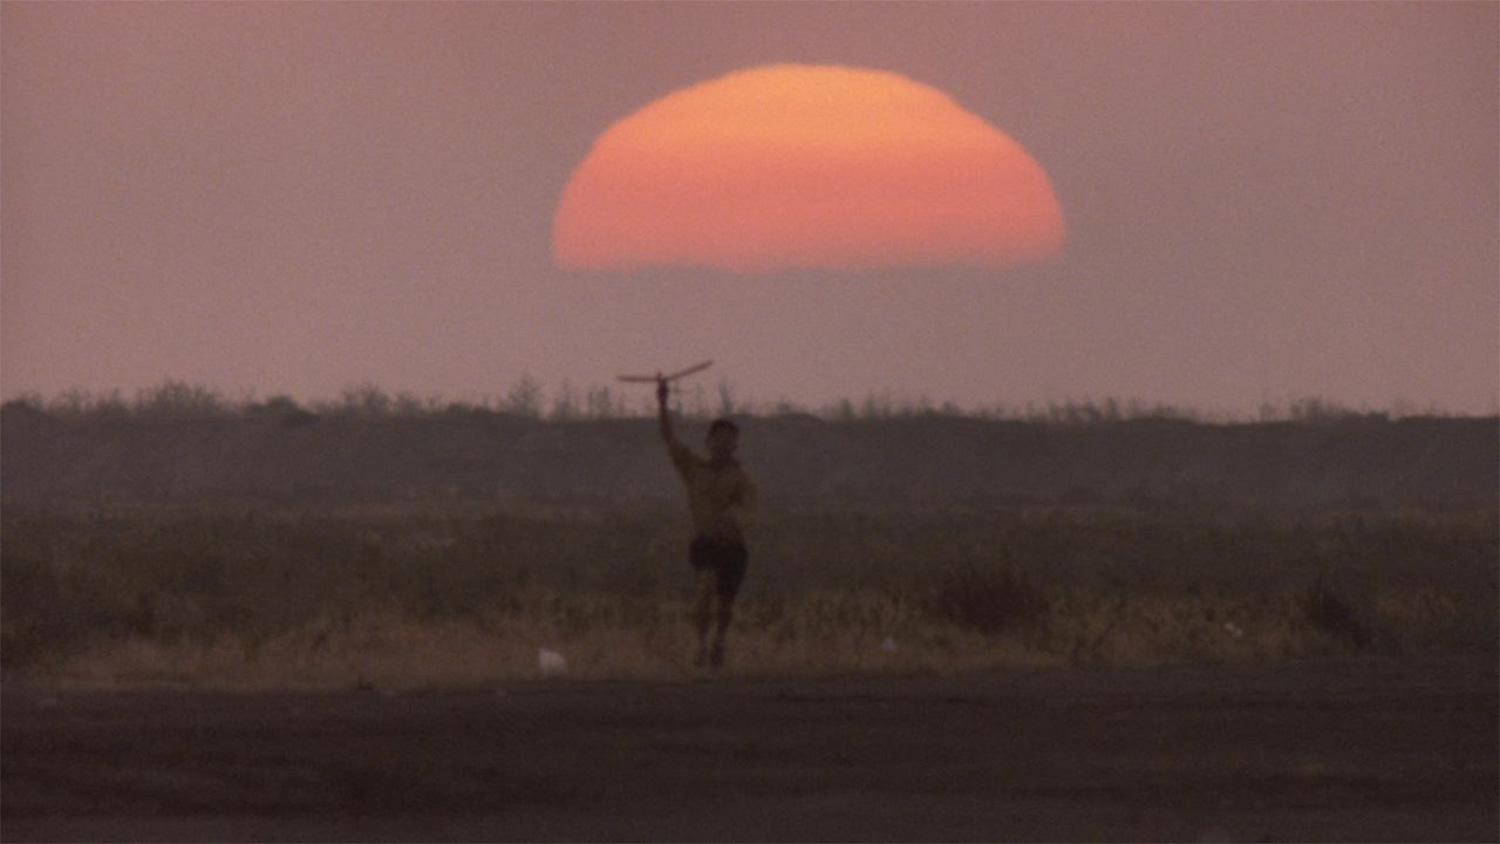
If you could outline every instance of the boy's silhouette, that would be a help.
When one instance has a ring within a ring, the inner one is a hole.
[[[735,457],[738,441],[738,427],[728,419],[716,419],[710,426],[706,439],[709,458],[699,457],[676,438],[667,406],[669,387],[666,379],[658,379],[659,429],[687,492],[695,534],[690,546],[689,560],[697,575],[694,621],[698,635],[697,666],[721,667],[724,659],[725,638],[732,616],[733,603],[745,576],[748,557],[738,513],[754,505],[756,491]],[[709,637],[711,626],[715,632],[711,644]]]

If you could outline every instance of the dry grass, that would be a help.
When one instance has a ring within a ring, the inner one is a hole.
[[[749,601],[742,606],[732,632],[730,676],[819,675],[858,673],[947,673],[1031,666],[1262,662],[1329,654],[1442,645],[1473,646],[1469,620],[1451,595],[1420,593],[1382,595],[1369,606],[1364,628],[1377,632],[1359,639],[1308,610],[1306,595],[1290,594],[1272,602],[1186,596],[1119,599],[1097,596],[1063,597],[1046,613],[992,634],[935,613],[933,605],[879,594],[809,594],[789,603]],[[392,606],[324,619],[262,639],[238,633],[170,640],[141,636],[99,640],[32,673],[63,685],[187,684],[227,688],[361,688],[399,690],[439,687],[481,687],[544,677],[537,660],[540,647],[555,650],[567,657],[569,678],[596,680],[681,681],[698,675],[688,664],[693,637],[683,604],[664,605],[652,616],[625,614],[603,597],[537,594],[514,606],[460,619],[420,619]]]
[[[615,513],[529,517],[442,513],[16,512],[5,512],[0,656],[7,674],[70,685],[189,684],[231,688],[372,688],[484,687],[539,676],[538,648],[561,651],[574,678],[673,681],[694,677],[680,528],[670,516]],[[787,515],[770,517],[732,630],[730,676],[969,671],[1019,666],[1268,661],[1331,653],[1496,649],[1496,525],[1492,514],[1463,517],[1318,517],[1300,521],[1176,522],[1158,515],[1050,511]]]

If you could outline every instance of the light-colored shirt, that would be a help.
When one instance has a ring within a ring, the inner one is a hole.
[[[679,442],[673,441],[669,446],[673,464],[682,479],[687,493],[694,529],[698,535],[719,540],[744,541],[740,517],[743,512],[754,507],[757,495],[755,487],[737,462],[716,463],[698,456]]]

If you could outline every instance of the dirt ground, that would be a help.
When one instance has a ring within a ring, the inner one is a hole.
[[[1500,840],[1500,679],[1493,654],[1473,657],[1326,660],[1272,666],[1041,670],[958,676],[743,680],[651,685],[541,681],[504,687],[441,692],[233,693],[171,690],[59,692],[10,682],[0,699],[0,836],[5,840],[650,840],[1241,840]]]

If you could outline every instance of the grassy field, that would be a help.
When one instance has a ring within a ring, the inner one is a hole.
[[[567,656],[570,676],[603,679],[669,679],[688,676],[686,527],[674,510],[511,510],[473,506],[434,508],[47,508],[9,503],[1,512],[0,655],[7,675],[68,685],[187,683],[220,687],[385,688],[469,687],[538,675],[537,649],[549,647]],[[753,527],[751,570],[733,628],[730,673],[742,675],[945,672],[1024,665],[1126,665],[1267,661],[1326,654],[1496,650],[1500,538],[1495,513],[1386,515],[1210,516],[1127,510],[943,508],[765,512]]]

